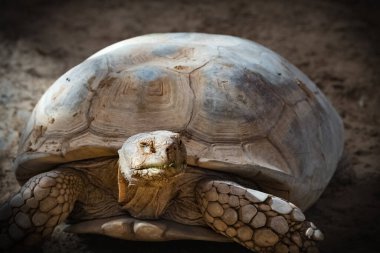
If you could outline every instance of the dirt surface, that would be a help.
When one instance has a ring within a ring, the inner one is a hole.
[[[211,1],[80,1],[23,1],[0,1],[0,196],[1,203],[19,188],[12,171],[12,163],[16,155],[19,137],[33,107],[50,84],[62,74],[98,50],[117,41],[147,33],[190,31],[235,35],[256,41],[278,52],[301,69],[324,91],[344,120],[346,146],[345,157],[334,177],[319,201],[305,214],[324,231],[326,238],[320,245],[321,252],[379,252],[380,230],[380,179],[380,77],[379,30],[380,3],[375,1],[231,1],[227,0]],[[249,252],[238,245],[201,242],[177,242],[161,243],[129,242],[96,236],[84,236],[68,235],[57,228],[52,239],[46,242],[40,250],[44,252],[134,252]]]

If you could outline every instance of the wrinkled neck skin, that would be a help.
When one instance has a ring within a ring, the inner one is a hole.
[[[156,219],[162,217],[169,207],[173,205],[175,200],[182,191],[192,192],[196,184],[205,174],[197,170],[193,172],[193,169],[187,169],[183,172],[170,178],[165,178],[165,180],[150,182],[145,181],[131,182],[126,181],[125,195],[126,197],[123,202],[119,203],[122,207],[122,209],[128,212],[134,217],[144,219]]]

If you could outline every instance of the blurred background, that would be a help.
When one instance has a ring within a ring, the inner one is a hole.
[[[321,0],[317,1],[295,0],[230,0],[178,1],[118,0],[114,1],[96,0],[79,1],[33,0],[0,0],[0,204],[19,188],[12,171],[12,164],[17,151],[18,140],[31,111],[44,91],[62,74],[102,48],[118,41],[143,34],[162,32],[201,32],[234,35],[256,41],[282,55],[308,75],[327,96],[343,118],[345,129],[345,155],[333,179],[319,201],[306,212],[308,219],[313,221],[324,231],[326,239],[320,245],[321,252],[380,252],[380,98],[380,1]],[[230,244],[185,241],[162,243],[130,242],[95,236],[78,236],[64,233],[58,228],[53,237],[42,246],[41,252],[199,252],[250,252],[238,245]]]

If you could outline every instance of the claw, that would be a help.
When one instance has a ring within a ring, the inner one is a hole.
[[[310,227],[305,231],[305,235],[307,238],[312,239],[316,241],[322,241],[324,238],[324,236],[321,230],[317,229],[317,227],[312,223],[310,223]]]
[[[324,234],[318,229],[314,231],[312,238],[317,241],[321,241],[324,240]]]
[[[307,229],[305,233],[306,237],[310,239],[311,239],[311,238],[313,234],[313,230],[311,227]]]

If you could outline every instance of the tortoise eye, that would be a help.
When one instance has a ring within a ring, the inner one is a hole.
[[[156,152],[153,141],[141,141],[139,144],[140,148],[142,149],[144,153],[154,153]]]
[[[141,142],[139,143],[140,147],[144,148],[149,146],[149,143],[144,141],[145,142]]]

